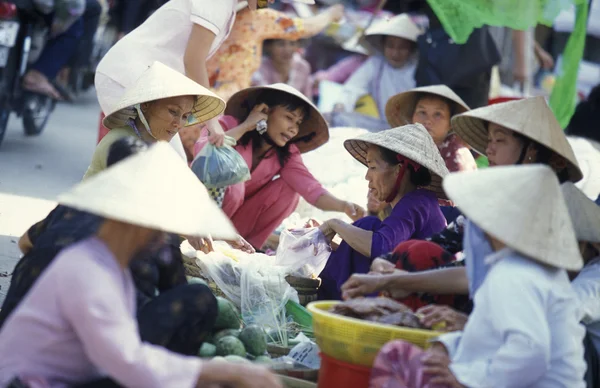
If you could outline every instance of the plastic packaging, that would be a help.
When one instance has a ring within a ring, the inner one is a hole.
[[[287,268],[290,275],[308,277],[315,277],[319,275],[324,268],[331,253],[330,245],[324,235],[319,228],[307,228],[303,229],[283,230],[281,234],[276,256],[276,265]]]
[[[205,146],[196,157],[192,163],[191,168],[194,173],[207,188],[222,188],[246,181],[250,179],[251,175],[247,164],[243,158],[233,147],[237,143],[232,137],[225,136],[225,144],[221,147],[216,147],[210,143]]]

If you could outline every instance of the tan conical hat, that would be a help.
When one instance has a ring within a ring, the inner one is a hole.
[[[576,271],[582,268],[583,264],[575,234],[556,174],[547,166],[539,164],[497,167],[475,171],[451,174],[446,177],[443,185],[448,196],[467,217],[487,233],[521,254],[547,265],[568,270]]]
[[[376,145],[383,148],[391,150],[411,160],[428,169],[432,176],[431,184],[425,188],[437,193],[436,194],[439,199],[447,199],[442,187],[442,179],[449,173],[444,161],[441,156],[438,149],[430,135],[421,124],[411,124],[374,133],[368,133],[345,141],[344,145],[347,151],[356,159],[363,164],[367,166],[367,151],[370,144]]]
[[[564,198],[572,221],[576,236],[579,241],[584,241],[594,243],[600,243],[600,206],[591,200],[571,182],[566,182],[561,185]]]
[[[301,138],[314,133],[315,135],[309,142],[299,142],[295,143],[302,154],[313,150],[326,143],[329,139],[329,128],[327,122],[314,104],[303,94],[293,87],[282,83],[268,85],[246,88],[232,95],[228,101],[227,107],[225,111],[225,115],[230,115],[241,121],[246,119],[250,109],[256,105],[256,100],[263,91],[274,90],[291,94],[306,103],[310,109],[309,117],[305,118],[300,126],[299,132],[295,138]]]
[[[412,20],[407,14],[401,14],[391,18],[377,21],[370,27],[366,30],[364,38],[370,47],[380,52],[383,52],[383,36],[393,36],[405,39],[413,42],[417,41],[418,36],[422,34],[423,32]]]
[[[482,155],[486,155],[486,151],[488,140],[487,122],[494,123],[514,131],[546,147],[564,159],[567,164],[569,180],[577,183],[583,176],[571,147],[563,131],[550,108],[543,97],[533,97],[519,100],[496,104],[472,110],[452,117],[452,128],[467,144]]]
[[[186,165],[181,163],[181,159],[167,142],[158,142],[145,151],[138,153],[82,182],[67,192],[59,196],[58,201],[63,205],[111,219],[158,230],[189,236],[211,236],[222,239],[234,239],[238,235],[230,221],[209,196],[206,189],[190,169]]]
[[[138,104],[168,98],[182,96],[195,96],[196,100],[193,109],[194,120],[189,121],[189,125],[205,122],[221,114],[225,108],[225,102],[215,94],[184,75],[159,62],[154,62],[136,81],[134,85],[127,89],[119,102],[111,111],[107,112],[103,124],[106,128],[110,129],[126,125],[129,119],[137,117],[137,113],[133,107]]]
[[[451,89],[444,85],[431,85],[433,86],[418,87],[393,96],[387,101],[385,111],[388,123],[393,127],[395,127],[411,123],[413,114],[418,100],[421,96],[428,94],[441,97],[455,104],[456,109],[455,114],[463,113],[470,110],[467,104]]]

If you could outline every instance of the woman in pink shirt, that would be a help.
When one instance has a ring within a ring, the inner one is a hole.
[[[238,142],[235,148],[245,160],[251,172],[251,180],[231,186],[226,189],[222,209],[233,222],[240,235],[256,248],[261,248],[269,236],[295,209],[301,196],[308,202],[322,210],[344,212],[353,219],[361,218],[365,211],[358,205],[341,200],[331,194],[316,180],[303,163],[301,154],[315,149],[327,142],[329,138],[327,123],[314,105],[299,91],[285,84],[276,84],[267,86],[248,88],[234,94],[228,102],[228,107],[220,121],[227,134]],[[195,155],[208,143],[208,133],[204,130],[195,148]],[[262,128],[266,124],[265,131],[256,128]]]

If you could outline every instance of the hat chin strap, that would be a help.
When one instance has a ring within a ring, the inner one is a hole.
[[[398,175],[392,192],[385,201],[387,203],[391,203],[395,199],[399,192],[402,180],[404,176],[409,165],[413,167],[414,171],[418,171],[421,167],[420,165],[411,160],[406,158],[399,154],[396,157],[399,163],[402,164],[400,171]]]
[[[150,135],[153,138],[157,140],[156,138],[151,131],[151,130],[147,121],[141,109],[141,108],[140,104],[136,104],[134,107],[137,113],[140,120],[144,126],[146,130]]]

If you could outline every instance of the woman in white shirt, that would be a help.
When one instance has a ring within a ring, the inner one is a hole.
[[[474,309],[463,331],[445,334],[437,338],[432,347],[425,352],[402,341],[392,341],[383,347],[375,362],[370,386],[374,388],[388,386],[392,380],[395,386],[416,388],[432,386],[448,387],[543,388],[552,387],[583,388],[585,369],[583,342],[584,328],[579,323],[579,305],[566,271],[579,271],[583,265],[576,238],[556,174],[548,166],[532,165],[513,167],[500,167],[472,172],[450,174],[444,181],[444,190],[476,227],[481,229],[491,249],[489,254],[472,258],[478,262],[490,267],[485,279],[474,295]]]
[[[369,57],[353,74],[344,84],[349,95],[358,96],[369,95],[375,103],[378,117],[369,116],[354,112],[333,112],[332,117],[332,126],[358,127],[373,130],[389,129],[390,126],[385,119],[385,110],[386,104],[390,97],[414,88],[415,84],[414,74],[417,62],[416,51],[416,44],[417,38],[422,32],[407,14],[401,14],[390,19],[381,21],[368,29],[365,34],[366,43],[378,53]]]

